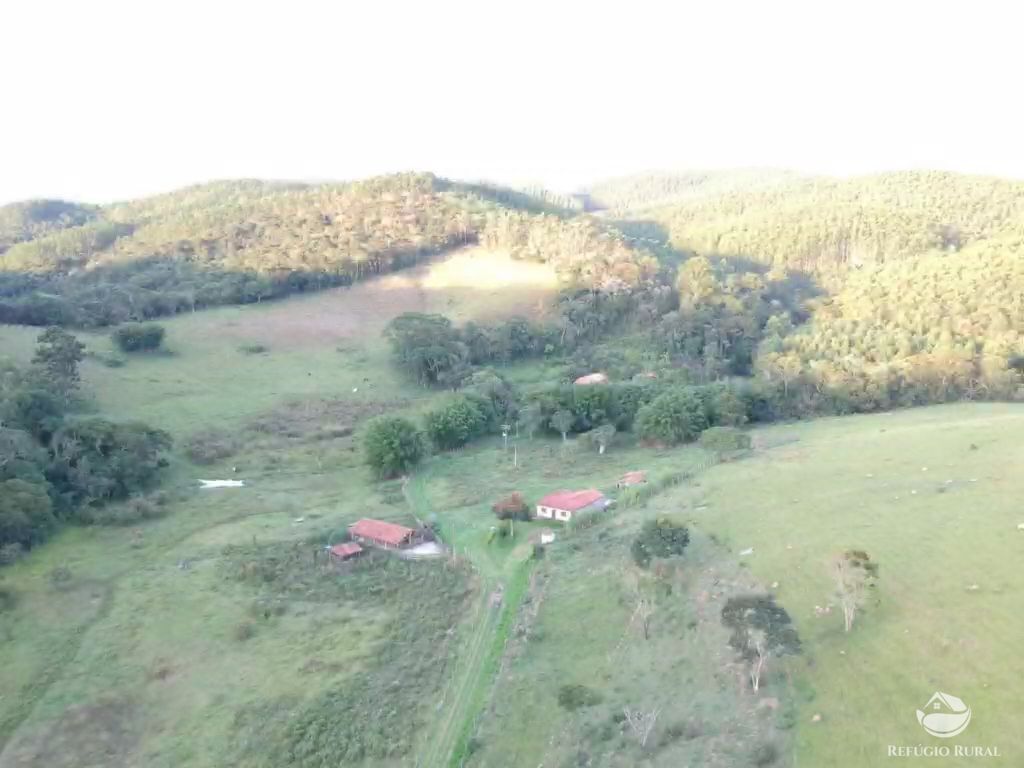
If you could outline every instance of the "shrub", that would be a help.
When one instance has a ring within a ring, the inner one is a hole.
[[[428,414],[425,419],[426,433],[437,448],[444,450],[450,450],[464,445],[472,439],[483,434],[488,421],[479,404],[464,396],[455,399]]]
[[[500,520],[510,519],[527,520],[530,518],[530,509],[520,492],[516,491],[492,505],[492,510]]]
[[[224,431],[211,429],[200,432],[190,437],[185,446],[185,453],[193,463],[200,465],[207,465],[224,459],[233,455],[239,448],[237,439]]]
[[[159,348],[163,342],[166,330],[158,324],[126,323],[117,328],[112,334],[112,339],[121,350],[127,353],[145,351],[153,351]]]
[[[105,526],[119,526],[132,525],[148,520],[160,518],[168,512],[158,497],[136,497],[122,503],[108,505],[96,508],[88,508],[80,511],[78,516],[81,521],[89,524]]]
[[[668,518],[662,517],[655,520],[650,520],[645,523],[631,547],[632,556],[637,565],[641,567],[647,567],[653,558],[664,558],[683,554],[689,542],[689,533],[686,526]]]
[[[239,350],[243,353],[252,355],[268,353],[270,348],[262,344],[248,344],[239,346]]]
[[[13,542],[0,545],[0,565],[6,565],[13,564],[22,557],[24,553],[24,549],[20,543]]]
[[[423,434],[407,419],[400,417],[381,417],[371,422],[365,435],[364,444],[367,462],[379,477],[393,477],[406,472],[419,463],[426,453],[426,446]]]
[[[248,640],[255,636],[256,632],[256,626],[254,622],[247,620],[245,620],[236,625],[233,633],[234,637],[237,641],[243,642]]]
[[[70,583],[73,577],[71,570],[64,566],[58,566],[50,571],[49,576],[51,583],[55,586],[64,586]]]
[[[751,439],[750,435],[734,427],[716,426],[705,430],[701,435],[699,441],[701,445],[708,450],[718,454],[722,454],[749,449],[751,445]]]
[[[568,684],[560,687],[557,695],[559,705],[569,711],[575,711],[581,708],[594,705],[602,701],[599,693],[584,685],[576,684]]]
[[[17,605],[17,595],[11,588],[0,585],[0,613],[11,610]]]
[[[772,742],[764,742],[755,747],[752,753],[752,763],[759,768],[775,763],[779,756],[779,750],[776,744]]]

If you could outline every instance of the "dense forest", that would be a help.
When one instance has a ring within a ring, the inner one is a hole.
[[[1004,238],[980,242],[957,253],[927,255],[914,260],[898,261],[854,274],[836,295],[821,301],[808,324],[787,335],[776,335],[761,346],[759,366],[764,376],[790,384],[792,380],[803,381],[810,389],[829,389],[849,410],[867,410],[961,399],[1002,399],[1018,397],[1024,370],[1024,239]]]
[[[304,185],[248,181],[212,183],[150,198],[88,211],[52,201],[4,207],[4,238],[12,244],[0,253],[0,321],[34,325],[101,326],[196,310],[207,306],[257,302],[300,292],[350,284],[365,277],[412,265],[427,257],[484,237],[497,247],[509,248],[519,257],[551,262],[567,284],[593,287],[607,280],[608,273],[634,284],[649,276],[656,266],[652,257],[623,240],[612,228],[592,220],[561,215],[563,210],[535,194],[451,182],[426,174],[404,174],[347,184]]]
[[[847,179],[798,178],[783,184],[763,185],[713,196],[705,196],[646,212],[643,217],[661,225],[675,248],[708,256],[715,255],[746,258],[770,266],[779,266],[830,277],[836,273],[872,264],[911,258],[930,252],[954,252],[981,240],[1024,232],[1024,182],[937,172],[903,172]]]
[[[613,178],[589,186],[586,190],[590,208],[618,212],[648,208],[659,205],[665,205],[738,191],[749,191],[756,188],[779,184],[796,178],[796,174],[787,171],[768,169],[739,169],[728,171],[652,172]]]

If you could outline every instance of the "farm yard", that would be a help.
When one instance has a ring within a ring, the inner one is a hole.
[[[394,368],[381,332],[389,318],[407,309],[436,310],[464,319],[496,317],[543,305],[554,290],[548,276],[496,254],[460,253],[480,269],[507,268],[492,293],[471,298],[443,262],[356,286],[270,304],[210,310],[167,320],[167,351],[107,366],[112,347],[106,334],[81,333],[90,353],[82,372],[94,412],[147,422],[170,432],[177,441],[165,481],[166,515],[130,526],[68,527],[0,574],[0,587],[13,598],[0,607],[0,768],[37,766],[388,766],[855,766],[884,764],[886,745],[921,743],[915,713],[937,689],[954,693],[974,708],[970,742],[997,745],[1010,765],[1024,758],[1024,742],[1015,727],[1015,685],[1024,670],[1012,639],[1024,636],[1015,600],[1022,590],[1020,512],[1023,409],[1015,405],[965,404],[752,428],[753,447],[726,461],[699,445],[664,449],[621,438],[603,453],[582,438],[493,436],[428,457],[406,480],[377,480],[366,467],[358,439],[371,418],[395,413],[418,418],[448,395],[416,385]],[[720,616],[730,597],[771,592],[799,634],[801,651],[771,659],[755,694]],[[372,549],[337,568],[323,553],[363,517],[408,526],[431,521],[451,556],[407,562]],[[837,612],[823,613],[834,592],[828,558],[848,548],[864,548],[881,567],[877,592],[848,635]],[[512,520],[506,536],[490,507],[517,491],[529,505],[562,489],[594,489],[617,501],[606,514],[578,521]],[[687,525],[686,552],[639,568],[632,547],[647,525],[669,517]],[[0,346],[14,358],[28,359],[38,330],[1,326]],[[503,368],[510,381],[530,382],[546,375],[553,363],[542,361]],[[242,479],[243,487],[199,489],[199,477]],[[643,470],[647,483],[616,488],[626,474]],[[535,548],[540,531],[549,527],[555,541]]]

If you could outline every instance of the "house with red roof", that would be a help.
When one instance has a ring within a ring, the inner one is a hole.
[[[389,549],[396,549],[410,545],[414,540],[416,533],[413,529],[397,524],[371,519],[362,519],[349,526],[349,532],[352,540],[358,544],[373,546]]]
[[[594,489],[586,490],[570,491],[564,490],[551,493],[541,498],[538,503],[536,509],[537,517],[565,521],[571,520],[574,514],[594,510],[603,509],[611,503],[601,492]]]

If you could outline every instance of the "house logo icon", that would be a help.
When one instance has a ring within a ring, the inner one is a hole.
[[[923,710],[916,710],[917,719],[926,732],[935,737],[946,738],[957,736],[965,730],[971,719],[971,709],[960,699],[953,695],[941,692],[936,692],[931,697]]]

